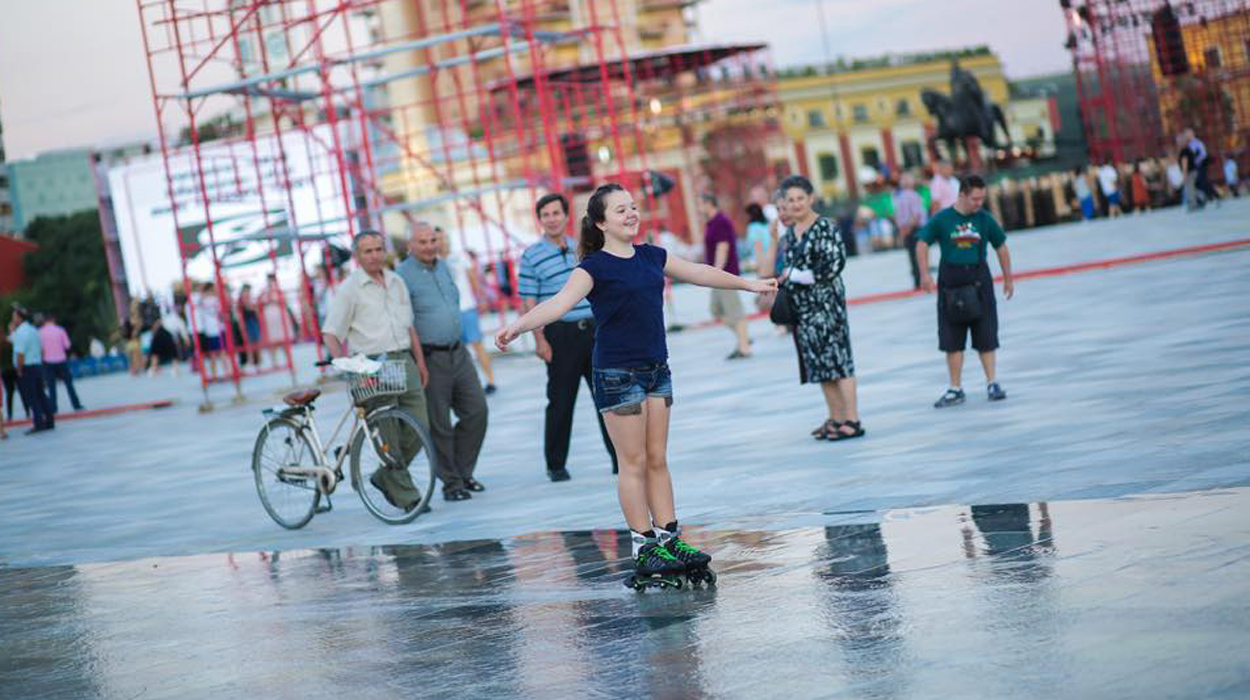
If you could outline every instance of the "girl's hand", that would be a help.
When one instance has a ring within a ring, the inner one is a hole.
[[[777,291],[778,285],[776,278],[770,278],[766,279],[747,280],[747,290],[759,294]]]
[[[495,344],[500,351],[506,351],[508,345],[520,335],[520,333],[515,322],[506,326],[498,332],[495,338]]]

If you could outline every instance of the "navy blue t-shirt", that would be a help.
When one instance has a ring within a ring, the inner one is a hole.
[[[621,258],[601,250],[589,256],[578,265],[593,278],[594,285],[588,296],[596,323],[593,366],[597,368],[621,368],[666,361],[667,355],[663,310],[664,272],[667,254],[663,248],[645,244],[633,246],[634,254],[631,258]]]

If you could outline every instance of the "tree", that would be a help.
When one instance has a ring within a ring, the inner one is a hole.
[[[85,355],[92,337],[106,339],[118,323],[111,301],[111,290],[98,215],[95,210],[85,210],[72,215],[36,218],[26,229],[26,238],[38,245],[38,249],[25,257],[23,266],[27,285],[13,296],[13,300],[22,303],[34,312],[51,313],[68,332],[76,352]]]

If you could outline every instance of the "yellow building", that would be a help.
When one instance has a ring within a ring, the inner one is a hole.
[[[1179,76],[1163,76],[1152,34],[1147,34],[1153,82],[1159,87],[1159,106],[1165,133],[1173,136],[1184,128],[1195,128],[1211,147],[1219,151],[1238,150],[1246,147],[1244,129],[1250,122],[1250,12],[1240,11],[1198,22],[1179,25],[1189,71]],[[1198,103],[1202,109],[1190,108],[1186,114],[1186,103]]]
[[[780,77],[778,88],[784,109],[784,129],[793,143],[795,169],[809,177],[825,196],[836,198],[857,195],[866,169],[877,170],[884,166],[895,172],[923,167],[932,160],[926,143],[937,126],[921,99],[922,90],[930,89],[949,95],[952,58],[978,79],[987,99],[1004,108],[1013,143],[1041,140],[1053,152],[1054,134],[1050,107],[1046,99],[1032,99],[1009,103],[1009,87],[999,58],[983,46],[959,52],[918,56],[894,56],[842,65],[830,72],[808,69],[791,70]]]

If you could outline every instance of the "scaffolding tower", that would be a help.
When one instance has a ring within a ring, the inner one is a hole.
[[[244,200],[262,222],[242,238],[265,245],[276,269],[282,254],[299,266],[297,297],[310,339],[320,341],[317,310],[339,275],[334,257],[362,229],[378,230],[393,241],[406,237],[409,224],[423,219],[450,232],[453,245],[488,261],[500,323],[516,310],[516,259],[535,235],[532,203],[546,191],[569,194],[575,212],[594,185],[608,178],[633,189],[644,209],[641,235],[657,240],[664,229],[688,240],[694,235],[696,194],[714,188],[730,205],[742,204],[751,185],[770,185],[789,172],[789,155],[781,135],[774,73],[765,46],[691,44],[689,0],[137,0],[169,194],[178,230],[195,229],[210,260],[219,307],[231,309],[223,254],[240,245],[237,233],[221,235]],[[226,332],[227,373],[200,372],[206,398],[212,383],[231,382],[238,393],[247,373],[236,360],[237,347]],[[184,290],[192,290],[186,264],[195,247],[180,239]],[[299,206],[293,191],[314,192],[316,207]],[[286,329],[282,346],[289,366],[294,335]],[[197,339],[195,353],[202,368],[203,351]]]
[[[1214,165],[1228,155],[1246,165],[1246,150],[1250,142],[1250,0],[1061,0],[1069,31],[1067,46],[1072,54],[1091,159],[1097,161],[1131,162],[1149,157],[1176,156],[1180,131],[1191,129],[1205,142]]]

